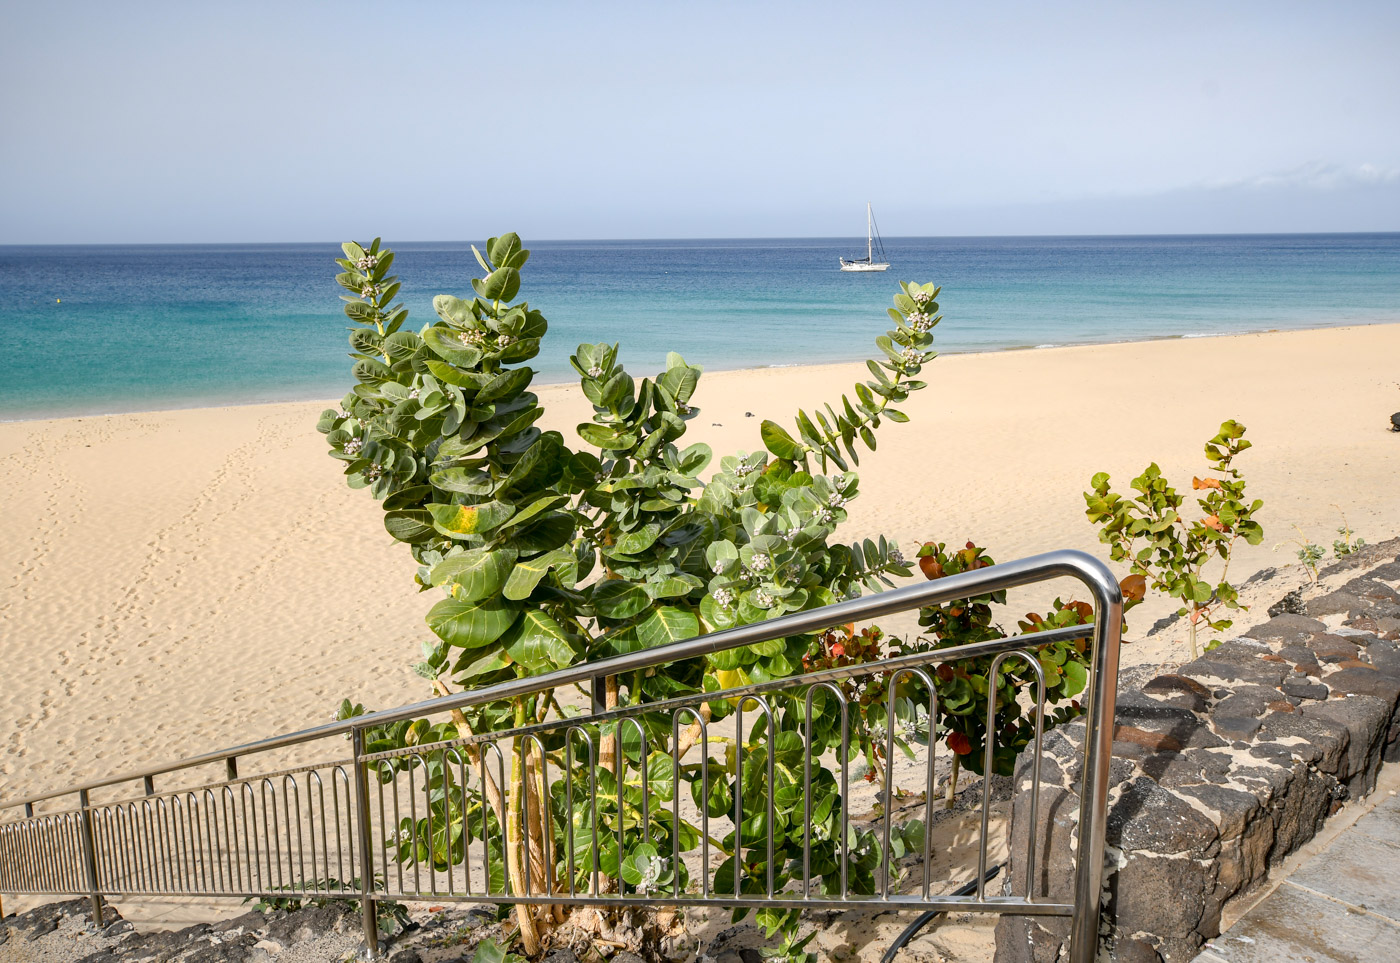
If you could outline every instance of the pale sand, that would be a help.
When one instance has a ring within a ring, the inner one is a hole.
[[[433,596],[415,593],[408,550],[383,533],[379,508],[365,493],[347,490],[314,425],[322,403],[298,403],[0,424],[0,480],[7,497],[0,551],[4,587],[0,602],[0,800],[324,722],[343,696],[380,708],[424,698],[426,684],[409,671]],[[1314,540],[1330,546],[1340,503],[1356,531],[1373,542],[1400,533],[1400,436],[1386,431],[1388,415],[1400,408],[1400,324],[944,357],[925,368],[931,386],[903,406],[913,421],[882,430],[879,451],[862,458],[862,488],[844,535],[893,535],[910,555],[923,539],[977,540],[1002,561],[1066,546],[1107,555],[1083,515],[1082,491],[1095,470],[1108,470],[1122,487],[1152,458],[1180,485],[1204,470],[1201,445],[1226,417],[1244,422],[1256,447],[1241,457],[1253,494],[1264,499],[1265,544],[1241,551],[1231,572],[1241,580],[1259,568],[1292,562],[1292,547],[1270,551],[1298,523]],[[689,441],[706,440],[720,453],[758,448],[758,422],[767,415],[788,424],[796,406],[837,400],[865,368],[840,365],[714,373],[703,378]],[[539,393],[551,410],[546,425],[567,431],[588,417],[587,405],[574,387],[543,387]],[[1183,647],[1167,638],[1125,650],[1126,663],[1180,658]],[[1133,612],[1132,635],[1139,635],[1171,606],[1159,601]],[[1042,589],[1024,602],[1041,607],[1054,592]]]

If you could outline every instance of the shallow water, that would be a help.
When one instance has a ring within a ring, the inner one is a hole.
[[[942,351],[975,351],[1400,320],[1400,234],[1048,238],[898,238],[885,241],[892,268],[886,273],[841,273],[836,258],[859,253],[857,239],[613,241],[534,242],[521,293],[552,323],[544,351],[533,363],[543,382],[571,380],[568,356],[581,341],[621,341],[628,368],[643,375],[662,365],[669,349],[711,369],[859,359],[872,353],[898,280],[934,281],[944,286],[936,345]],[[0,353],[0,419],[340,396],[351,383],[332,243],[292,245],[0,247],[0,328],[9,349]],[[396,265],[414,328],[432,318],[431,297],[438,293],[470,294],[469,278],[479,271],[467,243],[399,243]]]

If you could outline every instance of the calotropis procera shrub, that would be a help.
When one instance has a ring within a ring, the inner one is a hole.
[[[853,465],[883,422],[908,420],[895,406],[925,384],[915,378],[932,353],[938,291],[931,285],[902,284],[871,376],[835,409],[797,416],[796,437],[770,421],[761,426],[766,451],[725,456],[707,482],[700,479],[714,456],[703,443],[681,447],[702,370],[672,353],[658,376],[638,382],[619,365],[616,345],[580,345],[571,360],[595,414],[576,431],[583,449],[534,425],[542,413],[526,362],[537,354],[548,326],[543,314],[516,298],[529,254],[512,233],[488,240],[473,298],[435,297],[437,319],[415,332],[407,329],[391,252],[379,243],[346,245],[338,281],[345,289],[357,386],[319,424],[352,487],[365,487],[383,504],[385,529],[411,548],[420,586],[444,593],[426,617],[433,636],[416,668],[440,693],[473,688],[831,603],[911,573],[897,547],[883,539],[846,546],[829,541],[859,490]],[[433,816],[397,831],[397,858],[452,865],[482,822],[506,828],[504,862],[516,888],[524,890],[522,847],[529,846],[531,887],[545,888],[542,836],[558,837],[592,817],[583,798],[565,799],[564,783],[543,787],[538,745],[512,759],[511,793],[487,784],[487,812],[458,812],[448,767],[429,768]],[[816,637],[798,637],[732,650],[656,673],[608,680],[608,705],[631,705],[799,673]],[[711,760],[711,799],[695,801],[717,816],[729,811],[734,794],[776,799],[775,884],[782,886],[803,842],[802,753],[779,736],[779,786],[761,786],[759,765],[728,773],[722,760]],[[685,866],[665,868],[655,853],[698,846],[698,831],[658,808],[627,828],[620,853],[615,834],[606,833],[599,869],[645,889]],[[405,723],[370,732],[369,751],[377,751],[540,721],[564,711],[550,694],[456,712],[451,724]],[[817,770],[813,814],[822,842],[813,846],[814,874],[834,861],[840,805],[834,776]],[[649,729],[650,758],[629,763],[669,773],[673,752],[684,757],[696,740],[688,732],[673,746],[668,725]],[[742,860],[746,888],[765,876],[766,851],[737,849],[734,834],[713,886],[733,888],[733,859]],[[872,888],[881,845],[872,832],[853,840],[852,888]],[[599,732],[601,777],[617,773],[630,748],[612,732]],[[516,907],[526,951],[534,954],[549,911]],[[796,912],[770,911],[760,915],[770,930],[786,929],[792,950]],[[827,711],[813,740],[816,754],[841,744]],[[557,867],[584,882],[594,870],[588,845],[579,845],[576,865]],[[778,712],[777,728],[795,734],[803,724],[801,701]],[[616,819],[617,790],[599,782],[599,820]],[[699,765],[680,770],[698,797]],[[542,740],[546,754],[563,749],[556,735]],[[906,827],[891,843],[901,848],[916,830]],[[722,701],[705,708],[716,717],[732,710]],[[851,752],[869,739],[857,732]]]

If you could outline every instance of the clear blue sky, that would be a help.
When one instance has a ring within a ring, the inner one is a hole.
[[[378,233],[401,240],[470,239],[511,227],[532,238],[855,235],[862,232],[865,201],[872,201],[886,235],[1400,230],[1400,3],[706,3],[111,3],[8,3],[0,40],[0,243],[321,240]]]

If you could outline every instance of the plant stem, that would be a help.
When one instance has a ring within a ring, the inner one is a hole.
[[[947,784],[945,798],[945,809],[952,809],[954,805],[957,784],[959,776],[960,766],[960,755],[954,754],[951,773]]]
[[[521,809],[525,784],[521,752],[513,752],[512,757],[506,828],[507,841],[506,852],[508,869],[516,893],[528,893],[530,888],[522,868]],[[532,958],[540,953],[539,935],[529,904],[516,904],[514,908],[525,953]],[[525,723],[525,706],[523,700],[515,699],[515,725],[522,728]]]

